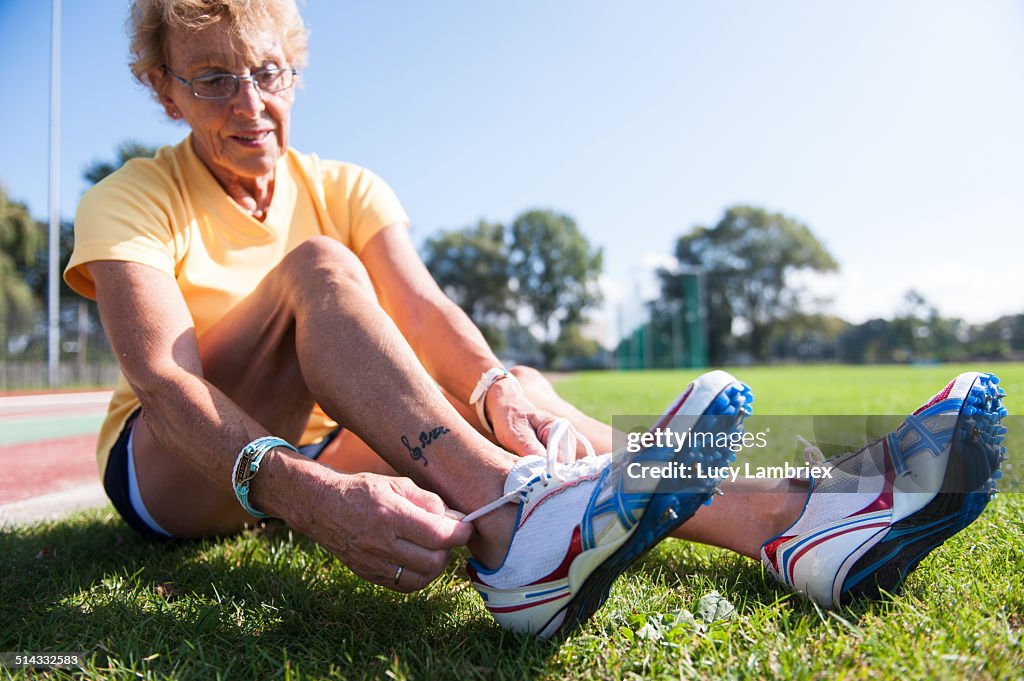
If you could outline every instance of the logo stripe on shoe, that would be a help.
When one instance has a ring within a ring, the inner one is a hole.
[[[863,515],[828,526],[818,531],[798,538],[794,537],[784,539],[780,546],[779,573],[785,575],[788,582],[793,584],[796,565],[799,559],[812,549],[825,542],[853,532],[880,527],[888,527],[888,519],[892,513],[888,511],[881,511],[868,515]],[[787,545],[786,541],[791,541],[797,539],[793,544]]]
[[[631,519],[623,518],[617,503],[617,495],[613,494],[603,502],[598,503],[597,499],[602,492],[606,479],[612,467],[607,467],[599,478],[585,510],[581,521],[582,529],[582,547],[587,550],[593,547],[596,541],[593,524],[594,518],[610,512],[619,512],[619,518],[625,527],[631,526]]]
[[[905,418],[896,431],[887,437],[891,456],[897,473],[902,474],[908,470],[906,460],[919,453],[927,451],[934,456],[941,456],[949,445],[957,420],[950,414],[959,410],[963,400],[953,399],[946,399],[934,403]],[[944,416],[949,417],[953,422],[949,428],[930,430],[925,422],[929,418],[940,418]],[[899,445],[910,433],[916,434],[918,438],[916,442],[905,448]]]

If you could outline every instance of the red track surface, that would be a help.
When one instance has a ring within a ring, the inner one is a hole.
[[[0,479],[0,505],[67,489],[98,480],[95,453],[97,435],[92,434],[65,438],[46,440],[30,443],[0,446],[0,469],[5,473]]]

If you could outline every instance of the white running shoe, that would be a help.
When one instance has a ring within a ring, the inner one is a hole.
[[[789,529],[765,543],[761,550],[762,563],[774,578],[823,607],[837,607],[858,596],[878,597],[881,590],[891,594],[927,554],[977,518],[992,497],[1005,453],[1002,443],[1007,430],[998,424],[1007,411],[1001,404],[1004,393],[994,375],[974,372],[961,374],[889,434],[866,447],[825,462],[832,466],[832,479],[814,480],[801,516]]]
[[[695,465],[719,468],[735,458],[728,446],[688,447],[650,447],[635,453],[621,452],[571,461],[575,452],[575,435],[567,420],[553,428],[546,457],[526,456],[516,462],[507,477],[504,497],[467,517],[468,521],[509,501],[520,505],[512,542],[500,568],[488,570],[471,559],[468,569],[473,584],[499,626],[545,639],[567,634],[589,618],[605,601],[614,580],[630,565],[696,512],[702,503],[709,502],[718,482],[712,478],[664,479],[636,477],[638,466]],[[713,371],[694,380],[654,427],[732,434],[742,430],[742,420],[751,412],[751,390],[724,371]],[[570,462],[558,462],[560,450]]]

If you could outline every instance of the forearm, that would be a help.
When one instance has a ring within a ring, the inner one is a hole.
[[[271,433],[217,388],[201,377],[182,369],[136,382],[135,388],[143,407],[142,415],[151,434],[166,453],[180,458],[227,493],[233,494],[232,471],[237,455],[246,444],[260,437],[271,435],[287,438],[298,438],[295,433]],[[295,509],[283,507],[279,501],[299,497],[283,488],[301,485],[302,475],[309,476],[317,465],[283,448],[277,448],[264,457],[259,476],[252,483],[250,500],[253,506],[264,512],[287,520]]]
[[[412,245],[404,225],[394,225],[381,231],[368,243],[360,255],[380,302],[415,352],[419,361],[436,381],[451,395],[463,402],[467,402],[482,372],[501,364],[480,331],[465,313],[446,296],[424,266]]]
[[[219,486],[230,490],[230,471],[235,455],[248,442],[267,433],[218,389],[200,377],[185,371],[178,371],[132,383],[143,407],[142,414],[150,431],[163,450],[181,458]]]
[[[447,391],[468,405],[470,396],[481,375],[490,368],[503,366],[478,328],[461,309],[449,299],[443,298],[422,306],[427,312],[422,314],[412,329],[402,331],[409,338],[418,357],[432,377]]]
[[[480,378],[490,369],[503,366],[491,350],[478,329],[462,310],[439,292],[438,296],[422,298],[406,309],[399,322],[400,328],[415,350],[420,361],[437,382],[455,399],[468,405]],[[517,380],[498,380],[493,382],[476,405],[482,426],[492,431],[499,446],[518,455],[543,454],[545,450],[540,435],[553,419],[552,415],[539,408],[529,399]],[[411,316],[407,309],[417,310]]]

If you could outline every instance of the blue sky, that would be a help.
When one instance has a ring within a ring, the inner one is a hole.
[[[710,2],[345,2],[309,0],[301,8],[312,31],[310,61],[294,111],[292,141],[295,148],[366,165],[393,185],[411,215],[416,240],[484,218],[502,222],[531,207],[552,208],[574,216],[590,240],[605,249],[608,308],[598,321],[610,333],[637,311],[637,299],[654,293],[648,272],[671,253],[675,238],[697,224],[713,224],[728,205],[752,202],[806,221],[842,265],[840,275],[811,281],[817,293],[834,298],[830,309],[854,321],[893,313],[908,288],[917,288],[944,313],[978,321],[1024,310],[1024,39],[1024,3],[1006,1]],[[169,122],[127,71],[126,2],[64,0],[62,30],[61,212],[69,218],[85,185],[80,173],[91,159],[111,157],[119,141],[130,137],[149,144],[176,143],[187,131]],[[8,65],[3,77],[1,182],[38,217],[46,216],[49,44],[49,4],[38,0],[0,0],[0,60]]]

